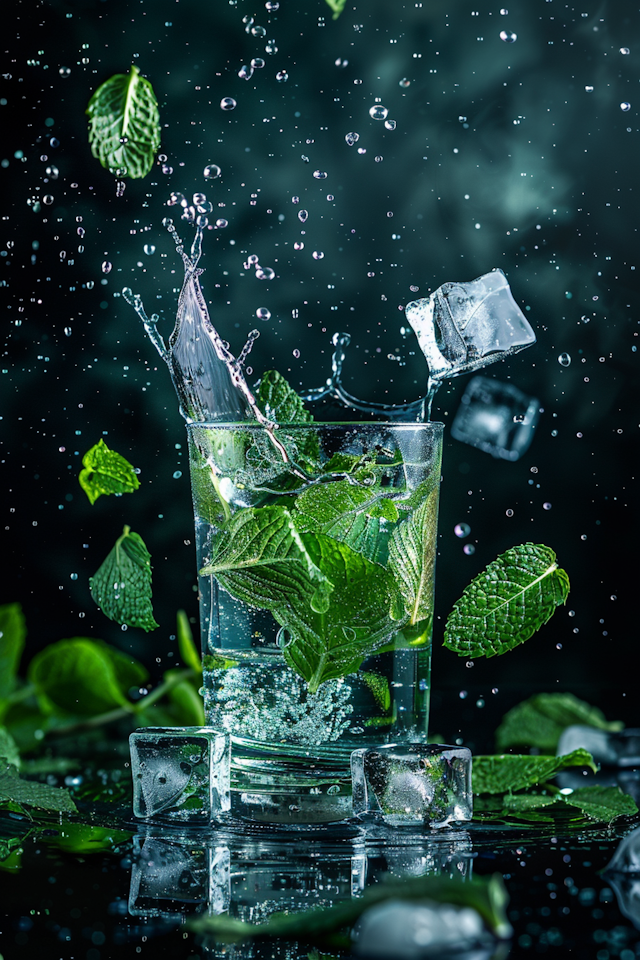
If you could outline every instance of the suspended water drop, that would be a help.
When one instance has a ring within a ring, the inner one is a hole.
[[[219,229],[222,229],[228,226],[228,222],[227,220],[223,218],[218,218],[215,223],[215,227]]]
[[[387,119],[384,124],[386,129],[391,130],[395,130],[397,125],[396,121],[392,119]]]
[[[298,204],[299,202],[299,197],[297,196],[293,196],[291,200],[292,203],[294,204]]]
[[[405,88],[409,87],[411,82],[410,80],[406,78],[402,78],[399,82],[399,86],[403,88]]]
[[[304,242],[300,241],[296,241],[295,243],[294,241],[294,249],[297,250],[302,250],[304,247]]]
[[[344,68],[344,67],[348,66],[348,62],[350,62],[346,59],[345,59],[340,58],[340,57],[335,60],[335,66]]]
[[[145,244],[143,249],[145,254],[149,256],[153,255],[154,254],[156,250],[156,246],[152,244]]]
[[[257,318],[261,320],[266,321],[270,319],[271,313],[269,309],[265,307],[259,307],[255,312]]]
[[[256,37],[262,37],[266,36],[266,28],[259,25],[256,25],[251,28],[251,34]]]
[[[510,31],[504,30],[500,32],[500,39],[507,43],[511,43],[515,42],[517,38],[517,33]]]
[[[216,164],[210,164],[204,167],[203,175],[207,179],[214,179],[220,176],[222,171],[220,167]]]
[[[54,165],[46,167],[45,171],[46,175],[52,179],[57,179],[59,175],[59,169]]]
[[[162,173],[166,175],[169,175],[173,173],[173,167],[165,163],[163,163],[161,167]]]
[[[65,336],[70,337],[72,334],[72,328],[68,326],[64,327],[64,332]]]
[[[590,93],[594,91],[594,87],[591,85],[585,85],[585,92]]]
[[[581,317],[581,321],[586,324],[586,323],[590,322],[590,317],[584,315],[582,316]]]
[[[124,180],[116,180],[116,197],[122,197],[124,194],[126,188],[126,184]]]
[[[275,0],[268,0],[265,4],[265,9],[269,12],[276,12],[279,8],[279,2],[275,2]]]
[[[70,76],[72,70],[68,67],[62,66],[59,69],[59,74],[62,78],[66,78]]]
[[[543,509],[548,511],[549,510],[552,508],[552,504],[550,502],[547,502],[543,503]]]
[[[504,15],[508,15],[508,9],[504,8],[501,8],[500,10],[500,14],[504,16]]]
[[[457,537],[462,538],[468,536],[471,531],[469,524],[463,522],[455,525],[454,532]]]
[[[288,73],[284,70],[282,70],[276,73],[276,80],[280,82],[286,82],[288,79]]]
[[[571,358],[569,354],[563,351],[558,357],[558,361],[561,365],[566,367],[570,365],[571,361]]]
[[[313,174],[314,178],[319,180],[326,179],[327,177],[327,173],[323,171],[319,170],[315,170]]]
[[[304,209],[303,209],[298,212],[298,218],[303,224],[308,218],[308,211]]]
[[[108,261],[104,261],[101,266],[101,269],[104,274],[108,274],[111,271],[112,267],[112,263]]]
[[[43,203],[47,205],[51,205],[54,201],[54,197],[51,195],[46,194],[48,195],[43,196]]]
[[[628,55],[630,53],[630,49],[627,47],[621,47],[620,49],[620,53],[624,55]]]
[[[292,351],[293,356],[297,359],[299,358],[301,354],[299,348],[298,350],[297,348]]]
[[[475,551],[475,546],[472,544],[466,544],[463,548],[463,552],[467,555],[472,555]]]
[[[620,109],[624,112],[628,112],[631,108],[631,104],[628,102],[621,102],[620,105]]]
[[[264,59],[260,58],[255,58],[251,60],[251,66],[255,69],[262,69],[265,65]]]
[[[355,132],[350,132],[345,135],[345,141],[349,146],[353,146],[359,139],[359,134]]]
[[[386,120],[388,113],[388,109],[380,104],[375,104],[369,109],[369,114],[372,119],[379,120]]]
[[[374,158],[375,160],[375,162],[381,162],[383,161],[383,157],[380,155],[379,155]]]
[[[272,41],[268,41],[265,47],[265,52],[271,55],[278,53],[278,48],[276,44]]]
[[[51,137],[49,142],[51,147],[53,148],[57,148],[60,144],[59,140],[55,137]]]
[[[256,277],[261,280],[272,280],[275,276],[275,272],[272,268],[268,267],[259,267],[256,271]]]
[[[178,479],[182,477],[182,471],[178,470],[177,470],[173,473],[173,477],[174,479]]]
[[[253,75],[253,67],[246,65],[242,65],[238,73],[238,77],[242,79],[249,80]]]
[[[335,199],[334,196],[335,195],[329,194],[327,196],[327,201],[331,202]]]
[[[314,259],[319,260],[324,258],[324,252],[320,251],[314,251],[312,255]]]
[[[222,110],[227,111],[233,110],[236,106],[236,102],[233,98],[229,97],[223,97],[220,102],[220,106]]]

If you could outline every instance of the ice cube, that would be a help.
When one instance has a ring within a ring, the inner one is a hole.
[[[133,732],[129,739],[134,793],[133,804],[134,816],[145,819],[156,817],[179,821],[208,822],[229,809],[230,801],[229,770],[229,743],[227,735],[206,727],[147,728]]]
[[[371,815],[393,826],[423,822],[434,828],[444,827],[451,823],[470,820],[472,816],[471,753],[467,748],[440,744],[400,743],[356,750],[351,753],[353,816]]]
[[[619,908],[622,914],[632,921],[636,928],[640,929],[640,828],[636,828],[633,832],[624,838],[617,848],[612,859],[605,869],[604,874],[608,883],[615,892]]]
[[[411,302],[405,308],[406,317],[413,328],[428,363],[431,379],[438,380],[474,370],[512,354],[534,343],[536,339],[533,330],[513,298],[504,273],[497,269],[470,282],[446,282],[427,298]]]
[[[372,907],[363,913],[354,931],[356,955],[398,960],[419,960],[423,958],[448,955],[459,955],[458,951],[468,951],[488,940],[482,919],[475,909],[447,904],[418,904],[396,899]]]
[[[469,383],[462,397],[451,428],[451,435],[456,439],[476,447],[498,458],[515,461],[529,448],[539,418],[540,404],[536,398],[528,396],[512,384],[477,375]]]
[[[230,856],[227,846],[217,846],[201,837],[171,836],[146,833],[133,839],[133,859],[128,908],[131,915],[157,916],[170,917],[203,910],[216,914],[228,909],[230,897]]]
[[[579,748],[584,748],[590,752],[596,762],[606,766],[621,767],[634,767],[640,765],[640,729],[631,728],[617,732],[609,732],[586,725],[576,725],[565,728],[560,737],[556,752],[558,756],[568,753]]]

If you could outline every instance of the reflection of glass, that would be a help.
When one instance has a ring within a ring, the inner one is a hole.
[[[268,821],[295,823],[337,821],[351,816],[350,753],[356,748],[380,743],[427,741],[433,593],[442,424],[323,424],[280,426],[274,435],[258,424],[193,424],[188,425],[199,571],[201,627],[203,641],[205,710],[208,725],[232,734],[232,814]]]

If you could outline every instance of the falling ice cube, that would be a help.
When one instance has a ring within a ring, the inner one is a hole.
[[[145,819],[156,817],[178,821],[208,822],[229,809],[230,799],[229,776],[229,745],[227,736],[204,727],[160,728],[149,727],[133,732],[130,737],[130,748],[134,795],[133,804],[134,816]]]
[[[407,825],[423,822],[432,827],[444,827],[451,823],[470,820],[472,816],[471,753],[467,748],[446,745],[417,743],[413,744],[395,744],[361,749],[351,752],[351,763],[354,816],[371,815],[392,825]]]
[[[534,343],[536,338],[530,325],[514,300],[504,273],[497,269],[470,282],[449,282],[444,284],[427,298],[411,302],[406,307],[406,315],[417,336],[419,344],[427,360],[431,378],[435,380],[456,376],[482,367],[494,361],[514,353]]]
[[[540,404],[536,398],[528,396],[512,384],[502,382],[488,377],[476,376],[469,383],[462,397],[451,428],[451,434],[455,439],[472,445],[498,458],[515,461],[529,448],[539,418]]]

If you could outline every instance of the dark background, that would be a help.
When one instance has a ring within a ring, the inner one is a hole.
[[[638,422],[638,136],[640,15],[621,3],[511,2],[507,14],[489,2],[350,2],[337,21],[323,0],[282,0],[276,14],[257,1],[56,2],[4,4],[0,82],[0,293],[2,297],[1,440],[3,534],[1,602],[21,601],[29,626],[28,656],[52,640],[75,635],[98,636],[132,652],[158,673],[172,662],[177,608],[197,619],[196,576],[185,432],[169,376],[120,290],[130,285],[160,317],[165,338],[172,328],[182,269],[162,224],[170,191],[205,191],[229,226],[206,234],[203,285],[215,324],[237,354],[250,328],[261,328],[252,361],[255,373],[275,365],[298,387],[320,386],[329,372],[333,331],[352,333],[345,385],[367,400],[405,401],[425,393],[427,371],[413,334],[403,335],[403,305],[450,280],[468,280],[499,266],[539,336],[536,346],[485,371],[539,398],[543,411],[531,448],[517,463],[503,462],[447,436],[444,454],[434,647],[433,731],[486,748],[499,717],[520,698],[539,691],[570,690],[630,724],[638,724],[635,690],[638,522],[634,483]],[[441,647],[443,620],[468,581],[505,548],[530,539],[553,547],[573,584],[568,603],[537,636],[502,659],[466,663]],[[164,162],[117,198],[114,179],[90,154],[84,110],[97,85],[134,64],[151,80],[160,103]],[[142,535],[153,556],[156,632],[122,631],[94,607],[87,584],[126,523]],[[92,508],[77,482],[82,455],[101,438],[141,469],[137,494],[100,499]],[[451,423],[468,377],[440,391],[433,417]],[[242,264],[252,252],[277,275],[261,282]],[[398,126],[392,132],[368,115],[378,97]],[[254,56],[267,61],[247,82],[236,74]],[[267,30],[264,37],[245,32],[245,15]],[[207,183],[202,168],[218,163],[223,177]],[[466,541],[453,534],[460,521],[472,526]],[[236,109],[220,110],[221,97],[234,97]],[[262,305],[272,312],[268,323],[255,318]],[[515,43],[500,40],[500,31],[517,33]],[[361,136],[352,148],[344,140],[352,130]]]

